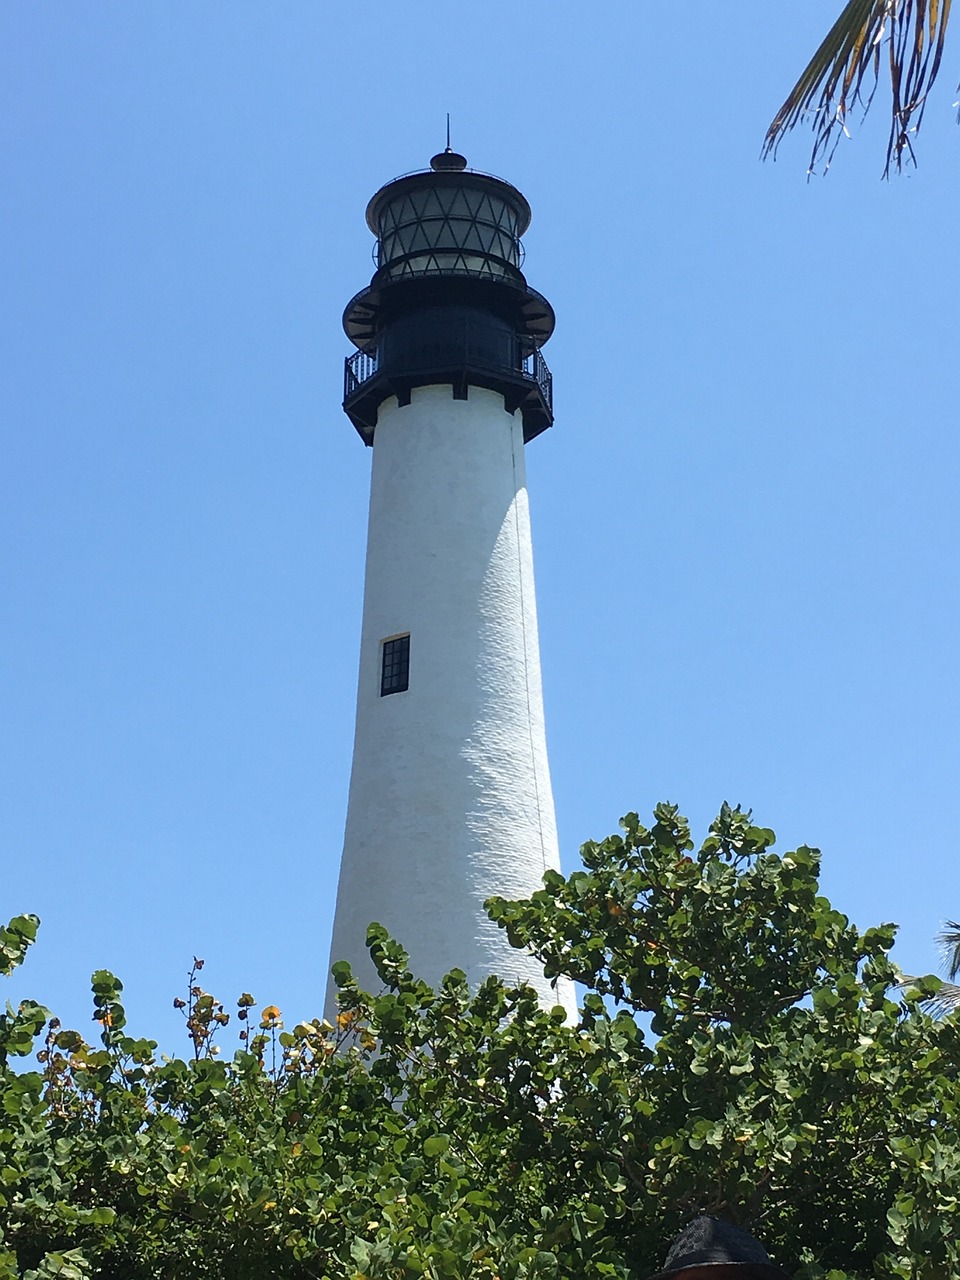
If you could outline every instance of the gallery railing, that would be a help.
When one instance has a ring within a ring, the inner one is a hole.
[[[416,352],[406,351],[401,366],[403,372],[421,372],[419,365],[434,367],[438,374],[465,366],[514,373],[538,386],[547,408],[552,411],[552,374],[540,350],[532,350],[518,338],[511,339],[512,351],[495,350],[486,342],[473,344],[469,331],[462,346],[425,351],[418,360]],[[369,347],[345,358],[344,399],[349,400],[361,387],[381,370],[381,348]]]

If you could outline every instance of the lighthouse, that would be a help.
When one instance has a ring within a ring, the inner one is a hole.
[[[523,275],[521,237],[530,223],[530,204],[511,183],[472,169],[449,146],[424,169],[383,185],[368,203],[366,221],[376,240],[374,277],[346,306],[343,329],[358,350],[345,361],[344,411],[373,455],[354,751],[330,961],[348,960],[361,984],[376,991],[379,985],[364,944],[368,925],[376,920],[410,952],[412,971],[433,985],[453,967],[462,968],[473,988],[490,974],[533,985],[544,1004],[575,1010],[573,984],[548,982],[535,958],[510,946],[504,931],[489,920],[482,905],[490,896],[527,897],[541,887],[544,871],[560,868],[556,824],[547,756],[524,446],[552,425],[552,378],[540,350],[554,329],[554,310]]]

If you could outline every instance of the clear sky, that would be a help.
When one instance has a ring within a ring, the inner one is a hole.
[[[809,137],[788,138],[775,165],[758,159],[765,126],[840,7],[839,0],[700,6],[481,2],[354,6],[331,0],[107,0],[84,5],[38,0],[0,8],[3,433],[0,524],[0,910],[41,915],[41,939],[10,995],[31,994],[87,1030],[89,971],[109,966],[124,979],[133,1029],[186,1051],[171,1004],[194,954],[206,958],[205,983],[229,1004],[245,989],[294,1018],[320,1014],[351,754],[370,458],[342,413],[343,306],[373,272],[363,207],[378,186],[442,148],[445,112],[470,164],[512,180],[533,204],[525,271],[559,315],[546,355],[555,376],[556,425],[528,449],[549,743],[565,866],[575,867],[580,842],[610,833],[622,812],[675,800],[700,832],[723,800],[750,806],[786,849],[802,841],[823,847],[826,892],[859,923],[902,922],[898,959],[909,971],[935,968],[933,937],[945,916],[960,916],[957,852],[958,705],[956,211],[955,45],[924,122],[918,173],[883,183],[883,109],[843,145],[828,178],[806,181]]]

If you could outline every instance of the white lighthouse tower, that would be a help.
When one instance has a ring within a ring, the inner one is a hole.
[[[432,984],[458,966],[474,986],[491,973],[535,986],[545,1004],[576,1008],[572,983],[550,984],[534,958],[514,949],[482,908],[488,896],[526,897],[541,887],[544,871],[560,865],[546,746],[524,445],[552,424],[551,376],[539,349],[554,330],[554,310],[522,275],[520,238],[531,220],[528,202],[509,182],[474,171],[448,147],[427,170],[402,176],[378,190],[367,207],[367,223],[377,239],[377,273],[344,311],[344,330],[359,350],[347,360],[344,409],[373,455],[354,756],[330,962],[348,959],[362,985],[378,986],[364,943],[368,924],[377,920],[410,952],[413,971]]]

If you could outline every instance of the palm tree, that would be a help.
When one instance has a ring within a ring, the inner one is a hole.
[[[935,995],[929,997],[922,1002],[924,1008],[935,1017],[943,1017],[954,1012],[960,1012],[960,986],[953,981],[960,975],[960,923],[948,919],[936,939],[942,953],[944,970],[947,974],[947,980],[943,981]],[[899,985],[903,987],[915,984],[920,980],[915,976],[903,975]]]
[[[799,123],[812,120],[814,140],[810,171],[823,161],[828,167],[840,137],[845,131],[848,112],[860,105],[865,112],[871,103],[885,66],[891,89],[891,120],[884,175],[888,177],[891,167],[901,170],[905,159],[915,162],[913,138],[921,126],[927,95],[939,71],[952,0],[849,0],[772,122],[766,134],[764,156],[774,154],[784,135]]]
[[[935,999],[940,1011],[944,1013],[960,1009],[960,987],[953,982],[960,974],[960,923],[948,920],[937,937],[943,958],[945,971],[949,980],[944,983]]]

